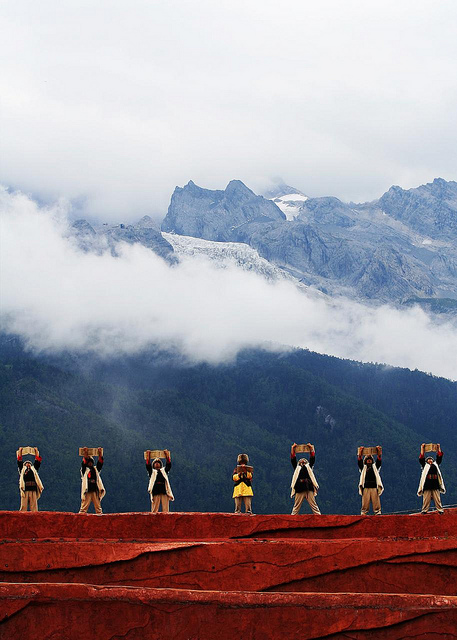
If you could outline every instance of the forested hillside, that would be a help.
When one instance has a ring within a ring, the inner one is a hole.
[[[384,451],[383,478],[386,489],[382,499],[384,512],[418,508],[417,487],[420,469],[417,458],[421,441],[440,441],[445,452],[442,469],[448,489],[444,504],[457,503],[457,465],[452,454],[457,445],[456,429],[457,384],[421,373],[349,362],[300,350],[280,355],[261,352],[244,352],[234,364],[217,366],[177,366],[147,355],[126,360],[96,362],[67,356],[51,360],[38,359],[3,343],[0,372],[0,444],[3,454],[0,489],[0,509],[17,509],[18,493],[15,453],[18,446],[38,446],[43,456],[41,475],[45,488],[40,504],[40,509],[77,511],[79,504],[79,445],[105,447],[104,481],[108,493],[102,505],[107,512],[149,509],[143,449],[167,447],[172,451],[173,465],[170,477],[176,498],[173,511],[232,511],[231,474],[238,452],[247,451],[255,468],[254,507],[255,513],[288,512],[291,508],[289,488],[292,470],[289,459],[290,442],[313,441],[317,451],[315,471],[321,487],[318,498],[322,512],[355,513],[359,512],[358,473],[355,451],[358,444],[382,444]]]

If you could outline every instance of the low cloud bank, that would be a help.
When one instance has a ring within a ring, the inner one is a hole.
[[[289,345],[356,360],[379,362],[426,371],[453,379],[457,378],[457,327],[449,322],[437,324],[419,308],[398,310],[387,306],[372,308],[345,300],[329,302],[303,293],[288,282],[269,283],[259,276],[242,270],[234,265],[221,270],[201,257],[190,257],[173,267],[141,245],[120,245],[118,258],[108,252],[98,255],[82,252],[70,236],[65,207],[41,208],[26,196],[0,190],[1,225],[1,326],[3,331],[21,335],[30,348],[39,351],[92,351],[105,356],[135,353],[152,345],[178,350],[189,359],[214,363],[230,359],[244,347]]]

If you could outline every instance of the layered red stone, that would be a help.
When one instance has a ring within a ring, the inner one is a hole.
[[[242,516],[231,514],[118,514],[98,516],[61,513],[0,512],[0,634],[1,638],[38,637],[31,632],[35,624],[40,626],[40,638],[75,638],[94,631],[95,617],[98,621],[97,640],[121,637],[129,639],[162,638],[191,639],[262,638],[406,638],[455,638],[457,625],[457,511],[448,510],[445,515],[360,517],[356,516]]]

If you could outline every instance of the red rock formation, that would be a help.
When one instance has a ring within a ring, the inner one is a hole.
[[[439,539],[397,541],[393,540],[295,541],[279,541],[260,542],[248,540],[239,542],[164,543],[38,542],[3,543],[0,547],[0,580],[7,582],[72,582],[106,585],[240,591],[248,588],[253,591],[336,592],[367,592],[367,581],[370,591],[384,593],[429,593],[431,582],[436,593],[447,595],[457,595],[457,538]],[[240,566],[243,572],[243,582],[240,582]],[[427,566],[427,579],[423,578]]]
[[[92,635],[99,640],[117,638],[165,638],[209,640],[239,637],[256,640],[285,638],[420,639],[457,638],[457,511],[443,515],[362,517],[348,516],[236,516],[232,514],[126,514],[87,516],[63,513],[0,512],[0,637],[6,640],[14,638],[56,640]]]
[[[326,515],[318,517],[311,515],[273,515],[251,516],[222,513],[171,513],[167,514],[135,513],[107,514],[99,516],[92,514],[85,515],[57,512],[22,513],[18,512],[0,512],[0,539],[95,539],[106,540],[110,539],[130,541],[135,540],[207,540],[249,538],[261,539],[290,538],[322,539],[387,538],[447,537],[456,535],[457,509],[447,511],[443,517],[435,512],[426,515],[373,517],[367,516]]]
[[[457,625],[457,597],[411,595],[280,593],[226,592],[158,589],[129,587],[99,587],[77,584],[58,584],[20,585],[0,585],[0,614],[2,638],[74,639],[84,637],[94,637],[98,640],[161,638],[172,638],[176,640],[222,640],[235,637],[268,640],[281,637],[306,639],[329,638],[369,638],[373,640],[415,638],[428,640],[436,635],[443,640],[454,638]]]

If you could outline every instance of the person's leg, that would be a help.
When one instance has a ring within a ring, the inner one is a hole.
[[[381,506],[380,497],[378,492],[377,489],[372,489],[372,496],[371,498],[373,506],[374,515],[380,515],[381,513]]]
[[[423,493],[423,503],[421,512],[426,514],[429,510],[431,501],[431,493],[433,493],[429,490],[424,490]]]
[[[361,515],[368,515],[369,511],[370,501],[370,496],[369,489],[365,488],[363,489],[362,498]]]
[[[98,492],[95,491],[90,493],[92,493],[92,501],[94,505],[95,513],[98,514],[103,514],[102,510],[101,503]]]
[[[296,492],[295,495],[295,500],[291,515],[295,515],[299,514],[304,498],[304,492]]]
[[[164,494],[162,494],[161,499],[162,508],[162,512],[169,512],[169,503],[170,499],[168,495]]]
[[[161,496],[159,495],[153,495],[153,497],[151,505],[151,512],[154,513],[158,513],[159,509]]]
[[[377,500],[379,497],[376,487],[363,490],[368,493],[368,507],[367,511],[369,512],[369,507],[371,503],[373,513],[375,513],[375,507]]]
[[[431,492],[432,496],[431,496],[434,502],[437,511],[441,513],[445,512],[444,511],[443,506],[442,508],[441,498],[439,490],[434,490]]]
[[[21,492],[21,498],[20,507],[20,511],[27,511],[28,500],[27,493],[29,492]]]
[[[34,512],[38,511],[37,496],[37,492],[35,491],[30,491],[26,493],[30,493],[29,497],[30,511]]]
[[[234,498],[235,502],[235,513],[241,513],[241,509],[242,497],[240,496]]]
[[[251,502],[252,504],[252,496],[244,496],[245,512],[248,513],[252,513]]]
[[[310,506],[313,513],[317,515],[321,515],[321,513],[317,504],[315,500],[314,493],[313,491],[306,491],[308,492],[304,492],[304,496]]]
[[[84,496],[81,501],[81,505],[79,513],[87,513],[91,500],[91,498],[90,493],[87,492]]]

